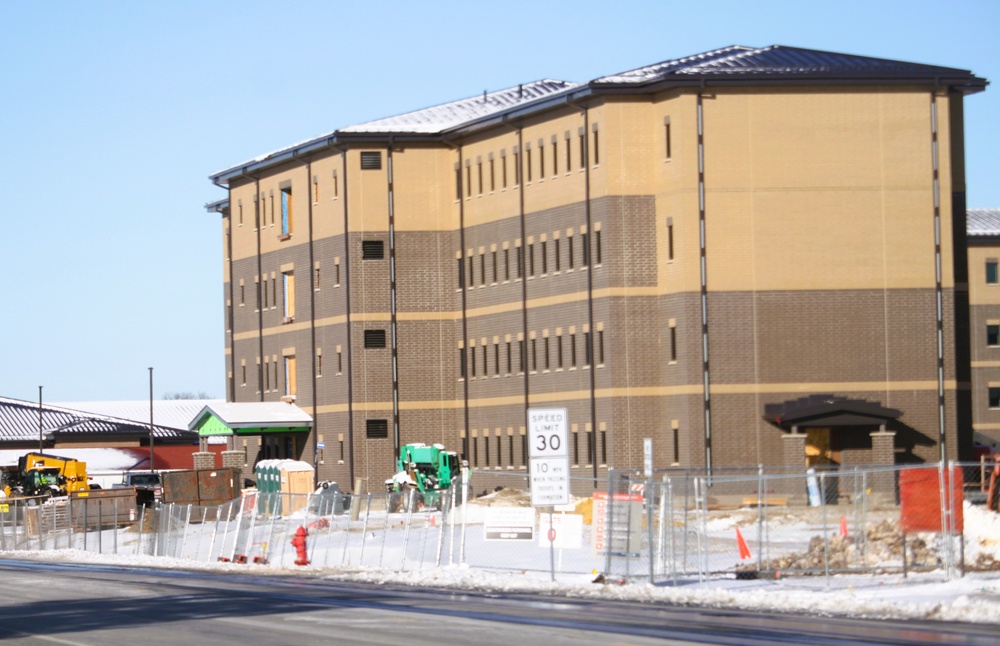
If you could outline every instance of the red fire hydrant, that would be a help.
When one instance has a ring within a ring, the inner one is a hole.
[[[301,566],[309,565],[307,550],[307,544],[306,537],[308,536],[308,532],[305,527],[300,526],[291,542],[291,543],[296,549],[298,558],[295,560],[295,564]]]

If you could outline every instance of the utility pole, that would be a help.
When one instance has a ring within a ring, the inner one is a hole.
[[[150,470],[155,472],[154,451],[154,434],[153,411],[153,367],[149,367],[149,395],[150,411],[149,434],[149,452]]]

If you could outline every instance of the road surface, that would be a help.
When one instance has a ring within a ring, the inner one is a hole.
[[[522,646],[529,644],[563,645],[728,644],[998,644],[997,626],[905,621],[835,619],[596,600],[584,600],[529,594],[493,594],[326,581],[316,576],[214,573],[10,560],[0,560],[4,593],[0,608],[0,638],[7,644],[60,644],[93,646],[127,644],[186,646],[190,644],[338,644]]]

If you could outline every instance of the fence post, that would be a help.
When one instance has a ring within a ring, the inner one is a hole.
[[[822,509],[822,527],[824,550],[824,566],[826,581],[826,587],[830,588],[829,553],[829,539],[827,525],[827,507],[826,503],[827,493],[825,481],[826,470],[820,472],[819,476],[820,480],[820,498]]]
[[[764,487],[764,468],[762,464],[758,464],[758,492],[757,525],[757,568],[758,572],[762,570],[764,537],[763,536],[763,516],[766,503],[766,493]]]
[[[468,507],[469,469],[466,467],[462,469],[462,522],[460,548],[459,564],[465,564],[466,549],[466,539],[467,525]]]
[[[359,558],[359,565],[363,567],[363,558],[367,535],[367,526],[370,513],[371,499],[371,494],[370,492],[365,495],[367,496],[365,515],[362,525],[362,539]],[[353,500],[352,503],[352,516],[354,512],[353,509]]]
[[[611,571],[611,567],[613,536],[614,500],[614,470],[609,468],[608,475],[608,493],[605,510],[605,539],[604,543],[605,551],[605,575],[610,575]]]
[[[403,543],[401,559],[400,571],[405,571],[406,553],[412,517],[412,512],[414,504],[415,494],[416,489],[410,488],[409,492],[405,525],[404,530]]]

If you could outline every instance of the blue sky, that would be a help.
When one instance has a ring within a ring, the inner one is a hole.
[[[226,196],[206,179],[209,174],[266,152],[345,126],[543,78],[577,81],[734,44],[757,46],[779,44],[958,67],[1000,84],[1000,0],[773,1],[549,2],[257,2],[108,2],[82,1],[6,3],[0,30],[0,76],[6,97],[0,106],[4,129],[0,176],[5,179],[0,256],[6,278],[1,321],[0,395],[34,401],[43,385],[45,401],[144,399],[149,395],[149,366],[154,367],[154,395],[192,391],[225,397],[221,230],[219,217],[205,212],[203,204]],[[1000,148],[1000,86],[965,100],[969,206],[1000,207],[997,153]]]

